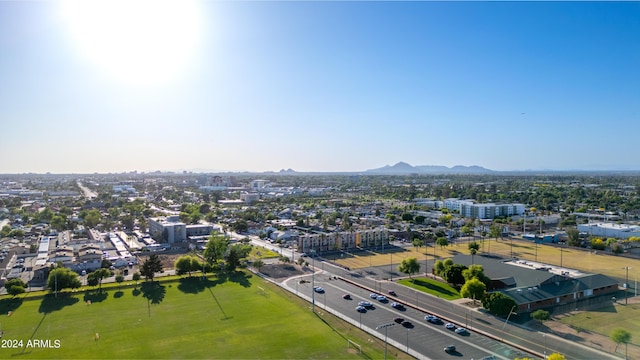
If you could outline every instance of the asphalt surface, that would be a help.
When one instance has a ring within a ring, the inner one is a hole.
[[[316,286],[322,286],[325,290],[324,294],[312,292],[312,283],[300,284],[299,279],[312,280],[311,274],[284,280],[282,286],[314,303],[318,308],[327,310],[364,329],[384,340],[385,332],[390,343],[417,358],[424,359],[438,359],[457,358],[480,359],[491,354],[498,359],[513,359],[518,357],[543,358],[544,354],[561,353],[568,359],[619,359],[614,355],[598,351],[555,336],[528,329],[495,317],[480,310],[476,310],[402,286],[392,281],[380,280],[379,274],[389,271],[389,266],[351,271],[326,262],[316,261],[316,274],[313,279]],[[465,337],[445,329],[443,325],[433,325],[424,320],[425,314],[433,314],[446,321],[470,330]],[[398,316],[405,318],[412,322],[415,327],[408,329],[398,324],[377,330],[376,327],[390,323]],[[361,314],[354,309],[359,301],[368,301],[374,303],[374,309]],[[373,292],[386,295],[389,299],[389,303],[381,303],[368,297]],[[393,301],[401,302],[407,307],[405,311],[394,310],[390,305]],[[456,345],[456,353],[444,353],[443,348],[450,344]],[[341,299],[346,292],[352,296],[352,301]],[[390,290],[396,291],[397,296],[391,296],[386,293]]]

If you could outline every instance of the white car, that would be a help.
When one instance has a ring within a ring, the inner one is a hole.
[[[316,286],[315,288],[314,286],[314,291],[318,293],[323,293],[325,292],[324,288],[320,287],[321,286]]]
[[[446,323],[445,326],[446,329],[453,330],[456,328],[454,324],[450,323]]]
[[[378,301],[383,302],[387,301],[387,300],[386,296],[382,295],[378,295],[377,298]]]
[[[467,329],[460,327],[459,327],[455,329],[455,333],[459,334],[463,334],[467,333]]]

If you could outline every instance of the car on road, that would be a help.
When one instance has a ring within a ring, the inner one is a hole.
[[[376,299],[381,302],[385,302],[389,300],[385,297],[387,296],[382,295],[378,295]]]
[[[314,291],[318,293],[323,293],[325,292],[324,288],[320,287],[321,286],[316,286],[315,288],[314,286]]]
[[[403,323],[402,321],[402,326],[406,328],[413,328],[414,326],[412,322],[410,321],[404,321]]]
[[[346,300],[350,300],[352,299],[350,295],[351,294],[345,294],[341,297]]]
[[[371,293],[370,296],[370,298],[375,299],[379,296],[378,295],[374,293]]]
[[[394,292],[396,291],[390,290],[388,290],[388,295],[395,296],[396,296],[398,295]]]
[[[453,345],[448,345],[444,347],[444,351],[448,353],[451,353],[456,351],[456,347]]]
[[[398,323],[399,324],[403,323],[405,321],[404,318],[400,317],[396,317],[395,319],[394,317],[394,322]]]
[[[431,323],[436,324],[440,324],[441,322],[441,320],[437,317],[433,315],[426,315],[425,318],[425,320]]]
[[[360,306],[360,305],[355,308],[358,312],[365,312],[367,311],[365,307],[364,306]]]
[[[451,330],[455,330],[456,326],[454,324],[450,323],[446,323],[445,326],[445,328]]]
[[[394,308],[397,309],[404,309],[404,305],[400,303],[396,302],[394,302],[390,305]]]
[[[455,329],[455,333],[460,334],[466,334],[468,332],[467,329],[460,327],[459,327]]]
[[[367,308],[373,307],[373,304],[369,302],[365,301],[361,301],[357,304],[360,306]]]

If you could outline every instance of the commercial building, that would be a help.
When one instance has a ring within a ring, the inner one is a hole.
[[[159,243],[167,243],[171,244],[174,243],[185,242],[187,238],[187,231],[186,224],[180,221],[178,216],[167,216],[169,217],[149,218],[149,232],[154,240]]]
[[[640,237],[640,226],[636,225],[619,224],[613,223],[597,222],[599,223],[578,224],[577,228],[579,232],[586,233],[593,236],[597,236],[605,238],[609,238],[626,239],[632,237]]]
[[[517,304],[516,312],[529,312],[539,309],[554,309],[554,312],[563,312],[575,309],[578,302],[597,302],[610,301],[610,295],[618,291],[619,287],[616,280],[601,274],[590,274],[581,272],[577,270],[535,262],[515,259],[503,260],[480,256],[458,255],[453,257],[454,263],[470,266],[472,264],[483,265],[484,273],[491,281],[488,291],[501,292],[512,298]]]

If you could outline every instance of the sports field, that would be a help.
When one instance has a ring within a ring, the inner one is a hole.
[[[606,256],[601,252],[590,251],[586,249],[572,249],[548,245],[536,245],[532,241],[484,239],[478,238],[474,240],[481,246],[478,255],[488,254],[499,255],[506,258],[515,257],[527,260],[535,260],[552,265],[581,270],[587,272],[604,274],[620,280],[626,279],[627,265],[629,268],[629,281],[632,288],[635,279],[640,272],[640,260],[610,255]],[[469,254],[467,239],[443,248],[436,247],[434,257],[434,248],[430,246],[418,248],[412,247],[403,248],[391,247],[382,251],[359,251],[328,257],[332,261],[349,268],[354,269],[393,264],[398,264],[404,259],[411,257],[417,258],[423,273],[426,260],[430,268],[436,260],[448,258],[458,253]]]
[[[328,318],[328,314],[315,315],[311,312],[307,303],[255,276],[240,272],[228,278],[186,278],[163,282],[143,283],[134,287],[112,288],[96,291],[61,294],[57,299],[50,295],[28,300],[0,298],[0,328],[2,332],[0,358],[109,358],[113,359],[186,358],[251,359],[259,358],[288,359],[383,358],[383,342]],[[347,338],[361,344],[364,355],[347,348]]]

